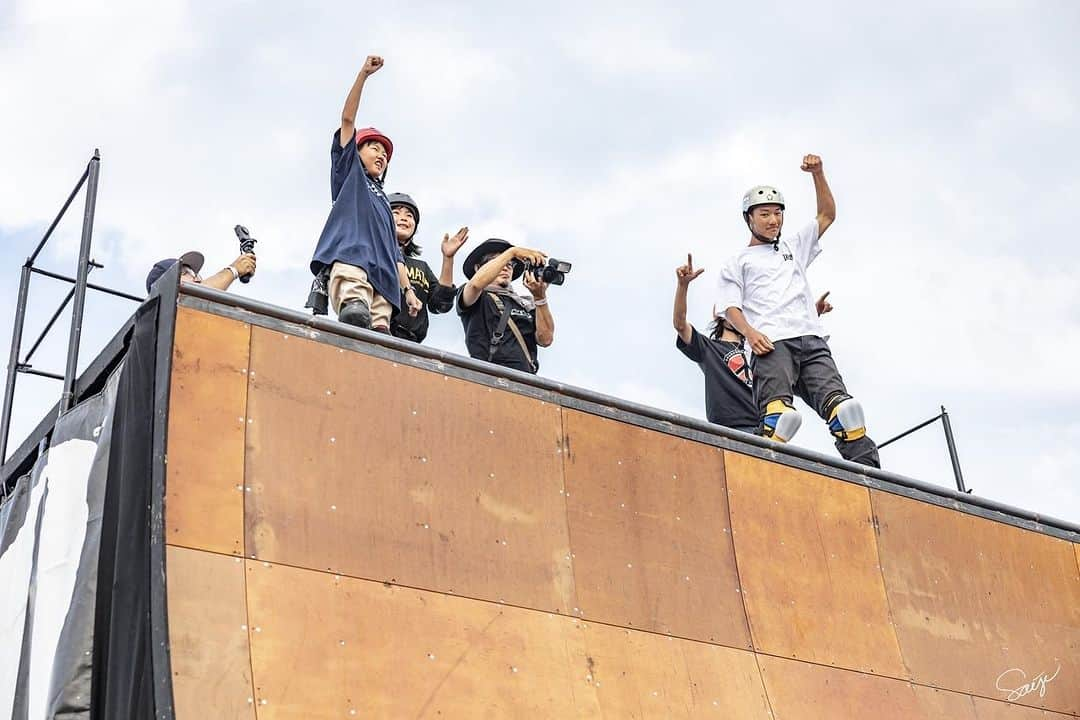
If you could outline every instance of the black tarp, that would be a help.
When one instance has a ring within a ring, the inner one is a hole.
[[[98,720],[141,720],[155,717],[151,620],[151,531],[154,393],[159,298],[153,298],[140,308],[117,391],[113,427],[113,444],[108,471],[109,480],[103,506],[93,657],[92,719]]]

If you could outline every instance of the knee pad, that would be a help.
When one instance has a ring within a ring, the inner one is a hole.
[[[762,423],[762,430],[764,436],[780,442],[788,442],[800,428],[802,420],[801,414],[787,401],[783,399],[777,399],[768,403]]]
[[[830,432],[838,439],[847,442],[856,440],[865,436],[866,432],[863,408],[857,399],[845,395],[839,397],[830,403],[831,409],[828,414],[828,424]]]

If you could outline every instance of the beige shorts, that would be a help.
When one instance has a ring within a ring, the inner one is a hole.
[[[335,314],[339,313],[342,304],[355,300],[362,300],[369,306],[373,329],[388,328],[393,310],[391,303],[375,292],[364,269],[356,266],[336,261],[331,269],[328,292],[330,302]]]

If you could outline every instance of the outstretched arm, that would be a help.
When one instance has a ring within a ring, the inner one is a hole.
[[[836,214],[835,200],[824,175],[822,161],[820,156],[809,154],[804,157],[801,167],[803,171],[811,173],[814,184],[817,207],[818,236],[822,236],[835,220]]]
[[[495,281],[504,266],[515,259],[528,262],[537,266],[543,266],[547,260],[543,254],[537,251],[526,248],[516,246],[507,249],[499,255],[478,268],[472,278],[463,286],[461,300],[463,308],[472,306],[483,293],[485,288]]]
[[[677,284],[673,307],[673,325],[683,343],[690,344],[693,336],[693,325],[686,321],[687,305],[687,295],[689,283],[698,277],[704,272],[703,268],[695,271],[692,264],[692,256],[688,253],[686,264],[676,268]]]
[[[254,253],[247,253],[241,255],[229,266],[202,280],[202,285],[224,291],[230,287],[234,280],[243,275],[253,275],[256,267],[256,257]]]
[[[355,121],[363,88],[367,78],[381,68],[384,62],[381,57],[372,55],[367,58],[356,78],[345,101],[341,117],[341,129],[339,141],[341,147],[347,147],[354,137]]]

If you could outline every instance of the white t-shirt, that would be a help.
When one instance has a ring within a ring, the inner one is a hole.
[[[821,251],[818,239],[818,223],[815,218],[792,236],[781,235],[778,245],[764,244],[745,247],[722,266],[715,312],[722,313],[732,306],[741,309],[750,325],[773,341],[811,335],[828,338],[817,314],[815,303],[805,271]]]

